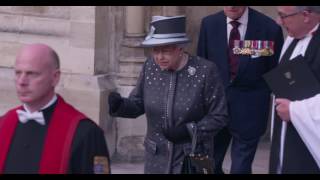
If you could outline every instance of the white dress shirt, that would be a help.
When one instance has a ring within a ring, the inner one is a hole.
[[[53,104],[57,101],[57,95],[55,94],[51,100],[44,106],[39,111],[31,112],[26,104],[23,104],[25,111],[21,110],[18,110],[16,111],[20,122],[22,123],[26,123],[30,120],[34,120],[41,125],[45,125],[46,124],[45,119],[42,111],[41,110],[45,109]]]
[[[57,95],[55,94],[51,100],[44,106],[39,110],[41,110],[45,109],[55,103],[57,99]],[[23,104],[23,106],[26,112],[31,113],[30,110],[29,110],[27,105],[25,104]]]
[[[240,40],[244,40],[246,31],[247,30],[248,18],[248,8],[247,6],[242,16],[238,19],[237,20],[240,24],[238,28],[240,35]],[[228,17],[227,17],[226,21],[227,25],[227,39],[229,43],[229,39],[230,33],[233,27],[232,26],[230,23],[231,21],[235,21],[234,20]]]

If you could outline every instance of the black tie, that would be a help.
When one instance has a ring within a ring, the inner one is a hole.
[[[281,64],[290,60],[290,58],[296,46],[299,41],[299,39],[294,39],[290,44],[289,46],[281,58],[280,62]]]

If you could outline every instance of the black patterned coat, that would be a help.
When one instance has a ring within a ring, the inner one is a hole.
[[[198,133],[201,138],[199,142],[202,144],[197,150],[208,153],[212,156],[213,151],[212,138],[227,122],[227,110],[224,89],[217,71],[215,64],[199,57],[189,56],[188,62],[181,70],[173,71],[161,70],[152,58],[147,59],[140,74],[136,87],[131,93],[129,98],[125,98],[123,103],[116,112],[111,113],[111,115],[129,118],[135,118],[145,113],[147,120],[147,133],[145,139],[145,173],[180,173],[184,156],[191,151],[191,142],[187,142],[180,144],[174,144],[170,142],[163,136],[161,128],[165,125],[171,127],[186,124],[194,123],[198,129]]]

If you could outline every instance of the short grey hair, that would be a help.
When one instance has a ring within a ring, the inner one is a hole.
[[[320,14],[320,6],[296,6],[296,9],[299,11],[308,11],[313,12],[319,14]]]

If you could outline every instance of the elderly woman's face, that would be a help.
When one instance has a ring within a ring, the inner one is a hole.
[[[175,70],[179,67],[181,59],[182,51],[183,53],[182,48],[180,48],[176,45],[164,45],[166,46],[153,47],[152,50],[152,54],[155,60],[156,64],[158,64],[162,70]]]

